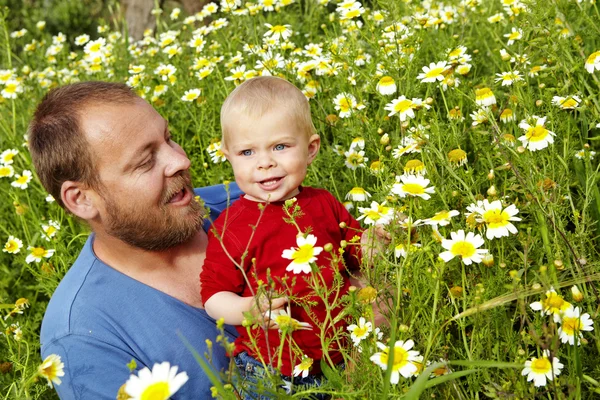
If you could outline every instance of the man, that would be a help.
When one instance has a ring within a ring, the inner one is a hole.
[[[56,388],[61,399],[113,399],[130,374],[127,364],[133,359],[141,369],[166,360],[188,374],[189,380],[177,393],[176,398],[189,399],[210,398],[211,383],[182,339],[186,339],[201,356],[208,352],[215,370],[226,368],[229,362],[222,347],[216,343],[209,351],[206,340],[215,341],[218,334],[215,324],[201,307],[199,275],[205,255],[207,237],[203,227],[203,208],[195,201],[189,173],[190,162],[183,150],[171,140],[167,122],[146,102],[124,85],[104,82],[85,82],[54,89],[39,104],[29,128],[30,149],[37,173],[45,187],[67,211],[87,222],[93,231],[77,259],[56,290],[48,306],[41,328],[42,355],[59,354],[65,366],[65,376]],[[228,197],[237,198],[240,192],[234,185],[229,194],[220,186],[201,189],[197,192],[210,208],[213,217],[226,207]]]

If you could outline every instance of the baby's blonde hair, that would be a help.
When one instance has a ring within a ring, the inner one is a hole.
[[[308,100],[298,88],[284,79],[271,76],[262,76],[250,79],[244,82],[229,94],[222,106],[220,116],[222,131],[222,147],[227,148],[227,135],[234,131],[237,118],[231,118],[241,114],[247,117],[258,118],[272,110],[278,108],[283,112],[288,114],[297,127],[309,137],[316,133],[312,120]]]

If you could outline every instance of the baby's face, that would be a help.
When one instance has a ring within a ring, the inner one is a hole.
[[[275,109],[258,118],[240,116],[226,139],[226,147],[224,151],[233,168],[236,182],[244,193],[247,199],[260,202],[270,202],[286,200],[295,196],[299,193],[298,188],[305,177],[308,165],[312,162],[318,151],[320,144],[320,139],[318,135],[314,135],[309,138],[307,134],[296,127],[296,124],[291,122],[288,115]]]

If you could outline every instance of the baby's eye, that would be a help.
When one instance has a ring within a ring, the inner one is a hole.
[[[253,151],[248,149],[249,150],[242,150],[240,153],[241,155],[246,156],[251,156],[253,153]]]
[[[284,150],[287,146],[283,144],[278,144],[276,145],[275,145],[274,149],[279,151]]]

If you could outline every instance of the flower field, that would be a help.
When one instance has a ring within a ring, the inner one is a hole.
[[[49,298],[90,234],[85,226],[63,211],[38,182],[27,146],[27,126],[36,105],[50,88],[87,79],[126,82],[167,118],[172,135],[190,157],[195,187],[233,181],[233,173],[220,150],[219,111],[224,99],[239,83],[259,75],[278,75],[295,84],[307,96],[322,146],[303,183],[330,190],[367,229],[382,224],[392,236],[391,244],[362,266],[369,287],[353,290],[342,300],[348,325],[336,335],[346,341],[345,369],[323,368],[327,379],[321,388],[295,392],[295,399],[321,392],[336,398],[569,399],[595,398],[600,395],[600,340],[597,323],[600,310],[600,55],[600,9],[594,1],[450,0],[446,2],[402,0],[345,1],[313,0],[222,0],[189,17],[178,9],[153,10],[158,26],[138,41],[129,38],[117,6],[111,19],[92,34],[50,32],[44,21],[26,20],[23,26],[13,26],[12,10],[1,10],[0,53],[0,211],[0,396],[7,399],[57,399],[52,386],[60,384],[61,362],[55,358],[42,360],[39,354],[39,328]],[[223,373],[224,385],[215,385],[214,395],[236,398],[233,376]],[[312,364],[307,358],[294,369],[299,375]],[[142,374],[132,366],[132,381],[139,387]],[[373,309],[381,309],[386,322],[375,321]],[[169,372],[169,364],[159,364],[155,368]]]

